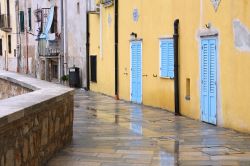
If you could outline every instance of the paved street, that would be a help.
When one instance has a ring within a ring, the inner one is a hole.
[[[48,164],[50,166],[127,166],[147,166],[196,165],[250,165],[250,135],[238,133],[234,131],[216,127],[183,117],[176,117],[171,113],[164,110],[128,103],[130,102],[117,101],[112,98],[95,93],[78,90],[75,97],[75,108],[74,135],[72,144],[68,146],[54,157]]]

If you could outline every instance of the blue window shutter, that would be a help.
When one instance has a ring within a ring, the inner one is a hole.
[[[132,42],[131,45],[131,59],[132,57],[131,62],[131,83],[132,83],[131,87],[132,85],[131,90],[131,99],[134,103],[136,101],[137,97],[137,92],[136,94],[137,88],[137,69],[136,71],[137,66],[137,62],[136,51],[137,51],[136,42]]]
[[[165,40],[161,40],[160,43],[160,55],[161,53],[160,59],[161,57],[160,62],[160,76],[163,77],[167,77],[167,41]]]
[[[173,39],[161,39],[160,42],[160,59],[160,76],[163,77],[168,77],[173,78],[174,76],[174,52],[173,43]]]
[[[216,119],[217,113],[216,109],[217,105],[216,104],[217,98],[216,93],[217,93],[216,89],[217,71],[217,65],[216,67],[217,61],[216,43],[216,41],[215,39],[211,39],[210,41],[209,39],[210,59],[209,74],[210,84],[209,82],[209,87],[210,109],[210,115],[209,119],[210,123],[215,124],[216,124]]]
[[[202,120],[208,122],[209,116],[208,99],[209,101],[208,95],[209,91],[208,87],[209,67],[209,45],[208,40],[202,40],[202,46],[201,51],[202,55],[201,60],[201,77],[202,81],[201,90],[202,113]]]

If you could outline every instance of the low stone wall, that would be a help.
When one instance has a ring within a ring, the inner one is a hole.
[[[74,94],[72,89],[27,77],[12,73],[0,72],[0,79],[8,81],[18,85],[25,85],[28,90],[32,92],[17,96],[2,100],[0,100],[0,166],[32,166],[43,165],[59,150],[71,142],[73,133],[73,96]]]
[[[20,95],[33,91],[33,90],[27,88],[14,83],[3,79],[0,79],[0,100],[3,99],[16,96],[19,95]]]

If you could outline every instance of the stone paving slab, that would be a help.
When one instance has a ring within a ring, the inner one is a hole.
[[[250,135],[237,132],[217,127],[183,117],[177,117],[173,114],[164,110],[133,104],[123,101],[117,101],[110,97],[94,93],[77,90],[75,93],[75,109],[74,136],[72,144],[60,152],[53,158],[49,161],[48,166],[72,166],[76,165],[93,166],[169,166],[174,165],[178,166],[213,165],[217,166],[221,165],[234,166],[242,165],[246,166],[250,165]]]

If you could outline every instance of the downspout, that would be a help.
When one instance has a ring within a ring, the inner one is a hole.
[[[65,13],[64,16],[64,58],[62,59],[63,63],[62,61],[63,66],[62,70],[64,75],[67,75],[68,73],[68,7],[67,9],[68,4],[67,6],[68,1],[66,0],[65,0],[63,9]]]
[[[89,25],[89,13],[87,10],[86,15],[86,69],[87,85],[86,90],[88,91],[90,88],[90,84],[89,69],[89,59],[90,49],[89,51],[90,47],[90,40],[89,42],[90,38]]]
[[[175,115],[180,115],[179,104],[179,19],[176,19],[174,22],[174,36],[173,34],[174,42],[174,76],[175,74],[174,79],[174,88],[175,104]]]
[[[61,84],[62,82],[61,76],[62,77],[64,73],[63,74],[64,63],[63,65],[64,51],[64,4],[63,0],[61,0],[61,52],[59,56],[59,79]]]
[[[118,42],[119,38],[118,33],[119,24],[118,20],[119,22],[118,16],[119,10],[118,6],[119,8],[119,1],[117,0],[115,0],[115,5],[114,3],[115,7],[115,96],[118,101],[119,99],[119,75],[118,70],[119,66],[118,61]]]
[[[28,30],[27,26],[28,28],[27,24],[27,22],[28,24],[27,19],[26,20],[25,22],[26,28],[24,29],[26,29],[25,33],[26,39],[26,74],[30,73],[29,72],[29,58],[28,60],[29,56],[29,54],[28,41],[29,43],[28,38]],[[28,18],[27,15],[27,9],[26,11],[27,7],[27,3],[25,0],[25,14],[26,12],[25,16],[27,16],[25,17]]]
[[[20,72],[19,57],[19,25],[18,27],[19,20],[18,22],[19,18],[19,1],[17,0],[15,2],[15,8],[16,14],[15,12],[16,18],[15,22],[16,20],[16,42],[17,46],[16,51],[17,68],[17,72],[19,73]]]

